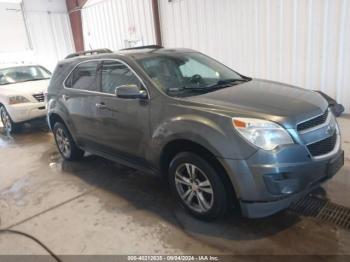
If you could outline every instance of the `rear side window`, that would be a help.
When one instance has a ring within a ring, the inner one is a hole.
[[[140,81],[132,71],[124,64],[120,62],[116,61],[104,61],[102,66],[101,83],[101,91],[104,93],[114,94],[117,87],[124,85],[137,85],[141,87]]]
[[[68,88],[78,89],[82,90],[93,91],[99,91],[98,84],[98,79],[99,79],[98,75],[98,70],[100,62],[98,61],[93,61],[89,62],[84,62],[78,65],[73,71],[67,79],[64,85]]]

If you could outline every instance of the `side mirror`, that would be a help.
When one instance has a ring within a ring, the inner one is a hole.
[[[118,98],[131,99],[145,99],[149,96],[147,96],[147,92],[136,85],[132,84],[133,85],[123,85],[116,87],[115,92],[115,93]]]

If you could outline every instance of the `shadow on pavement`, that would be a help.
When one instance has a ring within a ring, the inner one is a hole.
[[[273,235],[290,227],[299,221],[299,217],[286,211],[267,218],[259,219],[250,219],[244,218],[235,210],[222,219],[210,222],[206,222],[198,220],[187,214],[171,195],[170,190],[166,182],[157,175],[146,174],[120,165],[105,159],[92,155],[86,156],[81,162],[73,162],[63,161],[57,152],[50,156],[52,163],[56,163],[58,168],[85,181],[86,183],[123,198],[128,201],[131,205],[137,209],[152,212],[167,221],[181,228],[191,234],[197,234],[233,240],[245,240],[258,239]],[[108,203],[107,208],[112,210],[116,208],[112,203]],[[91,172],[81,172],[88,169]]]

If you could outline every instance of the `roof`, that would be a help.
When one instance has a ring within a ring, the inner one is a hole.
[[[111,58],[121,56],[128,56],[136,59],[154,56],[156,54],[165,54],[178,53],[191,52],[195,52],[194,50],[183,48],[166,48],[154,46],[146,46],[131,48],[124,49],[113,52],[107,49],[88,50],[83,52],[74,53],[69,55],[61,62],[70,61],[79,61],[87,59],[96,59]],[[110,52],[106,52],[106,50],[109,51]]]
[[[128,55],[136,59],[154,56],[156,53],[156,55],[169,54],[178,53],[195,52],[194,50],[185,48],[140,48],[136,49],[131,49],[121,50],[115,53],[123,55]]]

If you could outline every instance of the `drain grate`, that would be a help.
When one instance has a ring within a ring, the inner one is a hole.
[[[301,215],[307,216],[314,217],[324,222],[340,226],[346,229],[350,230],[350,208],[345,207],[332,203],[326,199],[322,199],[312,196],[306,196],[306,197],[291,205],[290,210],[297,213]]]

